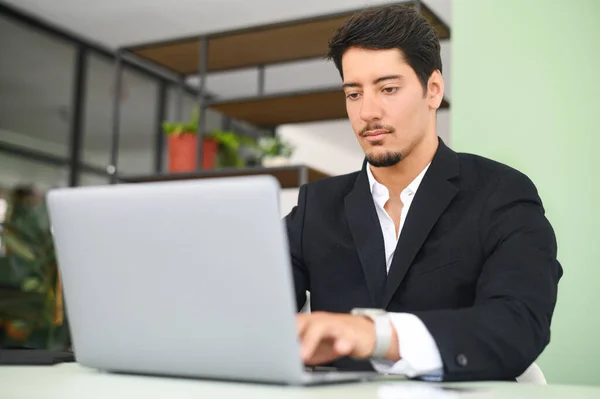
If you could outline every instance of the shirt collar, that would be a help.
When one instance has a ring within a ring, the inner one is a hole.
[[[372,173],[371,168],[369,163],[367,161],[366,165],[367,173],[369,184],[370,191],[373,196],[381,196],[379,195],[389,196],[389,192],[387,188],[382,184],[377,181]],[[429,163],[419,174],[403,191],[403,193],[411,194],[415,194],[423,178],[431,163]]]

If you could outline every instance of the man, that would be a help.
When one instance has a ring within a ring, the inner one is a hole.
[[[478,156],[453,152],[436,135],[436,114],[444,95],[440,47],[434,29],[413,9],[394,5],[360,13],[349,20],[331,39],[329,55],[341,74],[349,119],[366,158],[361,171],[308,184],[300,188],[298,205],[286,216],[298,308],[303,307],[309,290],[312,314],[298,314],[298,327],[305,364],[331,364],[346,369],[369,369],[427,379],[460,380],[515,380],[538,356],[550,341],[550,326],[562,269],[556,258],[557,247],[553,230],[545,216],[542,203],[532,182],[524,174],[504,165]]]

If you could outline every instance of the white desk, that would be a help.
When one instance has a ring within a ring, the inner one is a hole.
[[[174,378],[119,375],[104,373],[84,368],[76,364],[62,364],[62,365],[42,367],[22,366],[0,366],[0,399],[111,399],[115,398],[146,399],[160,398],[179,399],[185,398],[204,399],[214,398],[223,399],[267,399],[271,398],[282,399],[294,398],[321,399],[398,399],[402,398],[419,399],[436,399],[457,398],[490,399],[504,398],[517,399],[575,399],[600,398],[600,388],[571,386],[541,386],[512,383],[482,383],[438,384],[419,383],[407,381],[383,381],[300,388],[237,383],[217,382]],[[474,390],[465,393],[440,390],[440,387],[457,388],[461,387]]]

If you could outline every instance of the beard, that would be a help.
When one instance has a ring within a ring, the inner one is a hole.
[[[404,158],[400,152],[395,152],[389,151],[382,154],[377,155],[371,154],[367,154],[366,157],[368,163],[375,167],[390,167],[394,166],[400,162]]]
[[[383,154],[376,155],[372,154],[366,154],[366,158],[369,163],[370,164],[375,167],[391,167],[397,164],[404,158],[401,152],[388,151]],[[395,131],[394,127],[377,123],[372,124],[368,124],[359,132],[359,136],[363,137],[367,131],[376,130],[386,130],[390,133],[394,133]],[[371,144],[374,146],[380,146],[384,143],[380,142],[372,142]]]

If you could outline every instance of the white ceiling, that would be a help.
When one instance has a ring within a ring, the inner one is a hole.
[[[7,3],[78,35],[113,48],[134,44],[200,34],[241,28],[333,13],[375,5],[392,3],[388,0],[198,0],[118,0],[112,1],[80,0],[3,0]],[[451,20],[451,0],[423,0],[429,7],[449,24]]]

